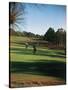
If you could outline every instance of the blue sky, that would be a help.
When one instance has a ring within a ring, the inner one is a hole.
[[[58,28],[62,28],[66,30],[66,6],[62,5],[57,5],[43,4],[36,4],[38,5],[34,4],[25,3],[24,5],[25,5],[26,14],[25,15],[25,26],[24,30],[29,32],[33,32],[33,33],[42,35],[45,34],[45,33],[48,29],[50,27],[54,28],[54,29],[56,32]]]

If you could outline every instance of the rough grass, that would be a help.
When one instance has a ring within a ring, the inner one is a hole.
[[[17,87],[15,88],[19,87],[17,88],[22,87],[32,87],[36,86],[34,87],[39,86],[44,86],[57,85],[61,85],[65,84],[65,81],[64,80],[53,77],[49,76],[51,77],[47,76],[34,75],[28,74],[21,74],[23,73],[19,74],[21,73],[15,74],[17,73],[12,73],[11,76],[11,83],[10,87],[14,88]]]

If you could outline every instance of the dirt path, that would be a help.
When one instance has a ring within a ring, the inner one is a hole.
[[[12,88],[17,87],[28,87],[39,86],[43,86],[56,85],[61,85],[65,84],[64,80],[59,79],[54,77],[44,76],[35,75],[25,74],[11,74],[11,84],[10,85]]]

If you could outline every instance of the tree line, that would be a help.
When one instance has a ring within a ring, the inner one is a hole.
[[[21,36],[32,37],[39,38],[40,40],[44,40],[48,41],[48,42],[56,45],[60,47],[64,47],[65,49],[66,45],[66,31],[62,28],[58,29],[55,33],[55,30],[54,29],[50,27],[44,35],[35,34],[31,32],[23,31],[23,32],[11,30],[10,29],[11,35]]]
[[[66,49],[66,31],[62,28],[58,29],[55,33],[55,30],[54,29],[50,27],[45,34],[44,33],[43,39],[48,41],[49,42],[53,44],[51,45],[57,45],[55,46],[60,47]]]

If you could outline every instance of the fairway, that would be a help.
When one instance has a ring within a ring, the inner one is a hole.
[[[33,54],[33,49],[31,45],[28,45],[30,46],[26,49],[25,45],[21,43],[24,43],[22,42],[27,41],[28,38],[26,37],[19,37],[14,36],[10,37],[10,43],[11,41],[10,46],[10,66],[11,78],[10,76],[11,80],[11,87],[17,87],[24,86],[22,87],[33,86],[48,85],[52,85],[65,84],[66,78],[66,74],[65,76],[66,70],[66,59],[65,55],[64,50],[58,50],[48,49],[47,47],[45,48],[41,47],[37,47],[37,51],[36,54]],[[34,84],[27,84],[27,82],[32,83],[33,79],[34,80],[37,82]],[[24,85],[22,84],[23,82],[24,84]],[[30,37],[29,40],[31,39]],[[44,83],[41,82],[43,81]],[[41,79],[42,77],[43,79]],[[44,81],[42,80],[44,79]]]

